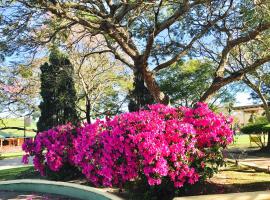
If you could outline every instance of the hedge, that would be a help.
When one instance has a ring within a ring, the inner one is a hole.
[[[264,123],[260,124],[250,124],[246,126],[241,129],[241,132],[245,134],[259,134],[263,132],[269,132],[270,130],[270,124],[267,124]]]

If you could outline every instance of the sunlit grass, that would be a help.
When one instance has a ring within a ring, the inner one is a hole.
[[[12,118],[8,119],[4,119],[1,121],[0,122],[0,127],[18,127],[23,128],[24,126],[24,122],[23,118]],[[10,129],[6,129],[4,130],[0,130],[0,136],[5,137],[10,137],[14,136],[18,137],[19,136],[23,137],[24,135],[24,131],[22,130]],[[35,136],[36,133],[32,131],[26,131],[26,136],[31,136],[29,137]],[[31,126],[25,128],[30,129],[36,129],[36,123],[34,122],[32,122]]]
[[[23,167],[8,169],[0,170],[0,179],[1,181],[6,180],[10,180],[26,178],[33,178],[37,177],[37,172],[34,171],[34,167],[30,166],[26,166],[28,167]]]
[[[249,135],[243,134],[241,135],[239,135],[235,136],[234,143],[233,142],[230,146],[229,144],[229,148],[238,148],[242,149],[241,148],[245,149],[249,148],[253,149],[251,148],[258,148],[258,145],[254,144],[256,143],[253,143],[250,145]],[[267,136],[266,134],[265,139],[267,142]]]
[[[19,152],[15,152],[5,153],[1,153],[0,155],[0,159],[12,158],[19,157],[20,157],[25,154],[23,153],[25,152],[21,151]]]

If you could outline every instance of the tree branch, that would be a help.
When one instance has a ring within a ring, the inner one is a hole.
[[[251,31],[250,31],[246,34],[238,38],[232,40],[228,40],[226,45],[222,52],[221,58],[219,64],[219,65],[215,73],[215,76],[218,77],[224,77],[224,72],[226,63],[228,59],[228,56],[231,50],[235,47],[243,43],[249,42],[250,41],[254,39],[262,32],[270,28],[270,23],[263,23],[265,24],[261,24]]]
[[[181,51],[172,58],[169,60],[159,65],[154,68],[154,71],[157,72],[160,70],[165,68],[171,65],[177,61],[183,56],[185,55],[195,42],[201,38],[204,34],[208,32],[208,31],[216,22],[220,20],[220,19],[225,17],[225,15],[221,15],[223,16],[207,23],[202,31],[194,37],[192,39],[189,43],[189,44],[184,47]]]
[[[264,64],[270,61],[270,55],[269,55],[257,60],[252,64],[244,68],[237,71],[233,72],[227,77],[226,78],[220,77],[215,77],[211,85],[207,91],[201,96],[200,101],[206,101],[210,99],[212,95],[216,93],[219,89],[228,84],[238,80],[241,80],[245,74],[254,70]]]

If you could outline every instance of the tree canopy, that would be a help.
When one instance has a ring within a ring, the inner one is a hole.
[[[91,53],[110,53],[134,71],[136,81],[144,83],[156,102],[168,103],[168,96],[161,91],[154,76],[159,70],[169,67],[173,64],[189,57],[207,56],[216,62],[214,77],[210,86],[200,99],[202,101],[209,99],[217,90],[230,83],[240,79],[247,73],[270,60],[269,50],[259,56],[252,62],[244,64],[243,69],[235,70],[229,62],[233,52],[243,44],[248,44],[252,47],[255,43],[263,46],[263,42],[257,39],[269,35],[270,26],[269,15],[269,2],[246,0],[207,0],[151,1],[74,1],[34,1],[22,0],[18,1],[6,1],[1,3],[0,7],[1,15],[0,19],[1,53],[7,55],[16,52],[34,51],[41,45],[57,40],[64,43],[70,35],[78,35],[77,39],[72,41],[71,45],[78,43],[82,38],[101,37],[100,44],[94,44],[97,48]]]

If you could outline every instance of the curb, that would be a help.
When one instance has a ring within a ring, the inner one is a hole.
[[[19,180],[1,181],[0,182],[0,190],[12,191],[29,192],[38,192],[54,194],[63,195],[69,197],[71,197],[84,200],[123,200],[123,199],[111,194],[104,192],[92,187],[71,183],[51,181],[44,180],[30,179],[23,179]]]

